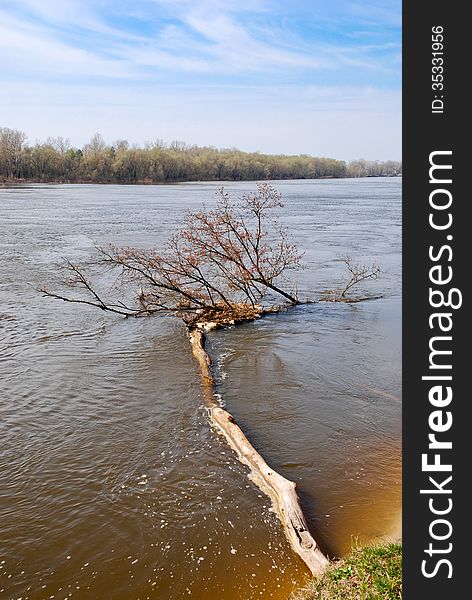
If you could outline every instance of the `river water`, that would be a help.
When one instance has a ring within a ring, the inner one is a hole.
[[[181,223],[183,210],[212,205],[217,184],[198,183],[169,186],[35,186],[0,191],[0,598],[44,599],[51,598],[249,600],[256,598],[284,599],[307,580],[306,566],[292,553],[268,499],[249,481],[246,469],[208,425],[202,402],[199,374],[181,323],[171,317],[125,320],[90,309],[42,298],[37,286],[54,280],[57,265],[64,257],[77,261],[86,259],[96,242],[149,247],[161,241]],[[275,182],[284,198],[283,220],[304,252],[304,270],[297,274],[298,295],[313,298],[343,282],[343,267],[337,259],[344,254],[382,264],[383,276],[364,290],[384,298],[357,304],[317,303],[210,335],[210,345],[222,400],[270,466],[297,482],[302,505],[315,537],[330,557],[348,552],[353,542],[399,537],[401,489],[401,330],[401,179],[366,179]],[[254,188],[252,183],[230,183],[226,188],[235,195]]]

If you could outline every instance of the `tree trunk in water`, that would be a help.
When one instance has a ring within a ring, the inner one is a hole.
[[[309,532],[296,492],[296,483],[286,479],[270,468],[261,456],[253,447],[235,421],[231,414],[219,406],[214,394],[214,381],[211,370],[211,360],[205,349],[205,336],[202,329],[194,329],[189,332],[193,352],[199,364],[202,376],[205,402],[209,412],[211,422],[225,437],[232,449],[236,452],[238,459],[250,468],[250,478],[271,500],[292,548],[305,563],[315,577],[321,576],[328,564],[328,560],[319,549],[316,542]]]
[[[299,300],[293,296],[289,294],[283,290],[272,284],[262,281],[261,281],[266,287],[272,290],[281,295],[290,301],[293,305],[297,305],[301,304]]]

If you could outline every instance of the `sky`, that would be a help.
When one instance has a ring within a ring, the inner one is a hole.
[[[250,151],[327,156],[345,160],[360,158],[380,160],[401,159],[401,0],[14,0],[0,0],[0,126],[24,130],[30,143],[56,136],[68,137],[74,146],[82,146],[97,131],[109,142],[123,138],[140,145],[158,139]]]

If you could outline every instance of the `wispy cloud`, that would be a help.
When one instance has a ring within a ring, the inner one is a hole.
[[[2,121],[8,117],[20,126],[26,111],[14,109],[21,104],[32,114],[37,110],[39,96],[44,99],[43,114],[48,113],[48,106],[55,105],[56,118],[67,119],[72,105],[78,115],[87,112],[89,122],[109,121],[101,107],[107,103],[115,117],[116,138],[124,134],[125,118],[134,122],[134,131],[145,131],[131,111],[136,111],[143,123],[152,120],[153,101],[168,129],[195,131],[195,142],[221,138],[208,113],[206,137],[202,129],[195,128],[196,106],[201,111],[217,104],[220,121],[226,122],[224,106],[239,123],[225,129],[228,139],[217,142],[229,146],[235,145],[245,121],[253,121],[253,129],[246,131],[253,140],[241,145],[268,151],[278,145],[264,131],[290,121],[295,109],[307,119],[322,113],[326,123],[337,110],[346,116],[356,110],[367,116],[377,114],[387,123],[389,113],[396,123],[400,114],[400,6],[398,0],[290,0],[183,0],[52,0],[0,0],[0,75],[3,82]],[[299,151],[307,151],[303,137],[305,128],[299,127]],[[38,125],[30,130],[35,135],[40,133]],[[184,132],[170,137],[187,137]],[[78,121],[71,118],[69,129]],[[43,125],[54,129],[54,122]],[[71,130],[61,132],[73,137]],[[27,88],[30,96],[21,96]],[[394,153],[398,157],[398,139]],[[326,128],[318,126],[318,134]]]
[[[80,64],[106,77],[150,76],[148,67],[156,67],[156,77],[164,71],[195,71],[230,75],[256,72],[263,73],[278,70],[290,75],[296,70],[299,75],[326,69],[350,67],[382,69],[388,62],[383,54],[397,50],[399,41],[380,44],[352,42],[352,31],[340,36],[339,25],[321,36],[312,35],[310,27],[317,25],[318,19],[304,27],[287,27],[287,19],[293,16],[288,9],[288,17],[274,19],[266,2],[239,2],[208,0],[197,2],[188,0],[143,2],[139,13],[127,1],[102,3],[72,0],[18,0],[15,4],[0,11],[2,34],[0,43],[4,51],[9,51],[10,64],[20,63],[24,69],[27,58],[45,57],[48,73],[56,68],[60,75],[70,60],[71,76]],[[355,14],[361,12],[356,5],[347,4]]]
[[[129,63],[98,54],[89,49],[75,46],[49,35],[50,31],[47,27],[23,22],[0,11],[0,52],[3,58],[0,72],[3,78],[9,76],[14,79],[33,78],[44,75],[66,76],[72,78],[79,76],[102,77],[128,77],[133,74]]]

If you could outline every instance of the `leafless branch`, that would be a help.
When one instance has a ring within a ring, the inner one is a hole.
[[[345,298],[348,291],[363,281],[371,279],[374,280],[378,279],[381,273],[380,266],[375,263],[368,265],[353,262],[352,258],[349,256],[344,256],[339,260],[345,264],[349,274],[349,279],[343,288],[340,292],[341,297]]]
[[[270,292],[277,294],[293,305],[298,303],[297,297],[282,288],[279,279],[287,269],[298,268],[301,255],[294,244],[289,241],[287,230],[278,223],[275,213],[282,205],[280,194],[268,183],[260,183],[255,192],[243,196],[239,201],[233,203],[223,187],[218,190],[216,207],[187,214],[183,228],[176,232],[160,251],[116,246],[97,247],[94,259],[84,267],[67,260],[65,266],[68,276],[63,284],[82,293],[78,296],[42,288],[43,295],[69,302],[85,304],[126,316],[138,316],[163,312],[175,312],[187,319],[186,314],[210,309],[228,314],[246,304],[254,310],[260,301]],[[90,272],[99,267],[106,272],[115,271],[117,284],[131,289],[136,285],[135,306],[121,300],[108,302],[92,280]]]

